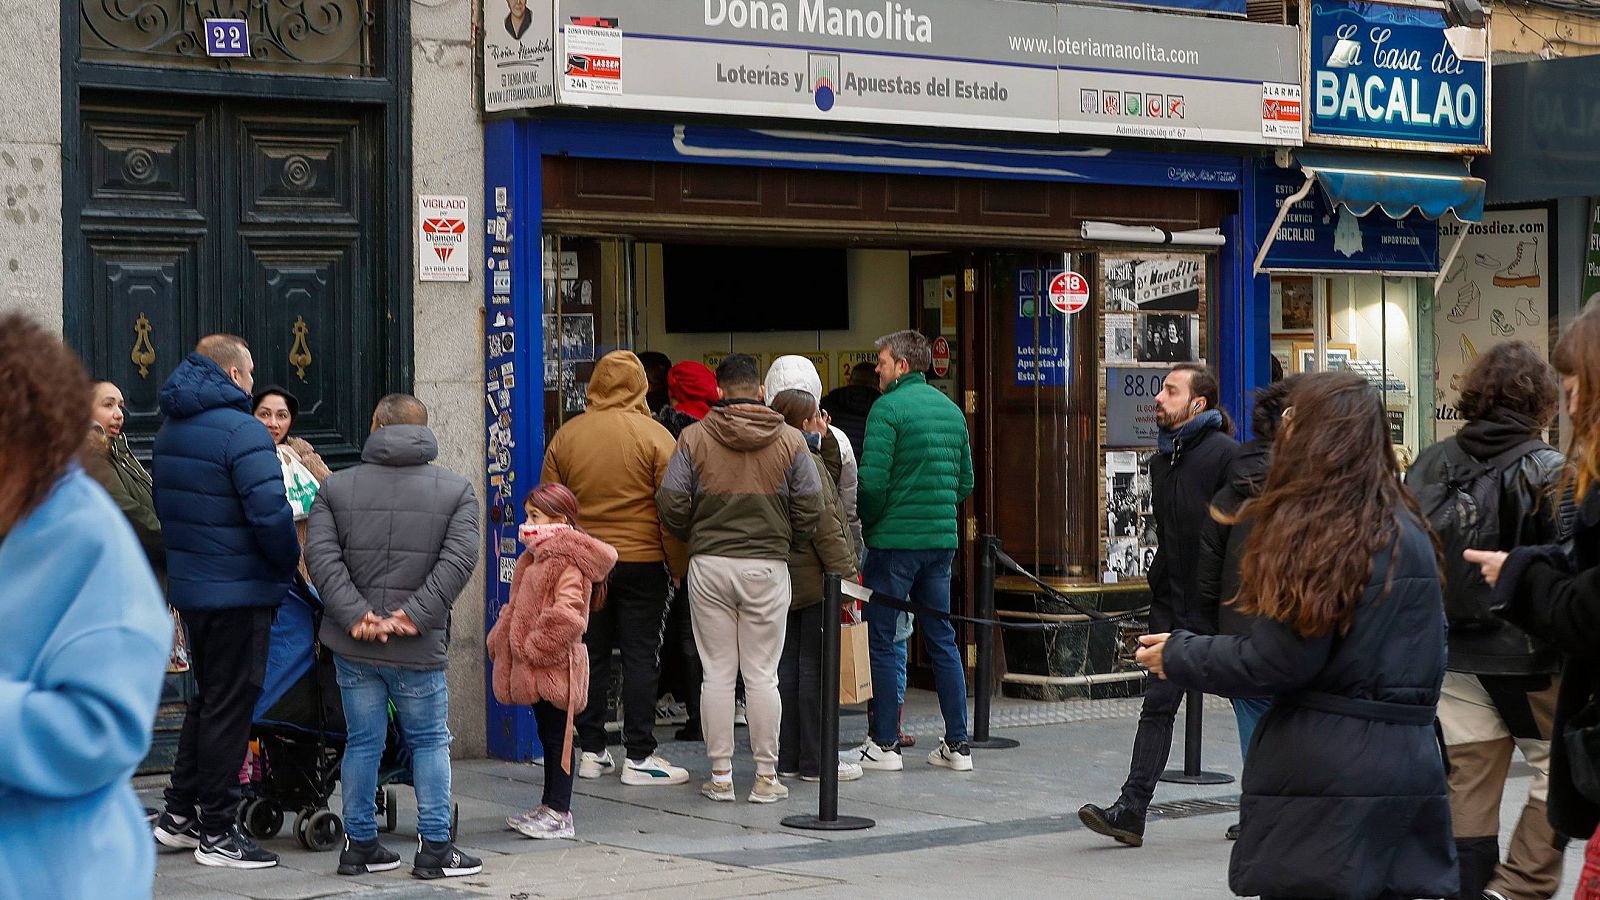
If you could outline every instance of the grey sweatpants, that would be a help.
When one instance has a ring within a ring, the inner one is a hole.
[[[743,673],[749,736],[758,775],[775,775],[778,755],[781,708],[777,675],[791,599],[791,584],[786,560],[745,559],[698,554],[691,559],[688,581],[695,637],[704,672],[701,697],[702,726],[712,770],[730,770],[734,749],[734,706],[738,674]]]

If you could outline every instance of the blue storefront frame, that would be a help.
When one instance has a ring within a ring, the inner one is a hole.
[[[533,351],[542,347],[541,160],[546,156],[1005,179],[1149,187],[1185,187],[1236,193],[1238,213],[1223,219],[1226,241],[1217,259],[1218,301],[1213,311],[1216,343],[1210,360],[1221,378],[1224,405],[1238,421],[1248,421],[1248,393],[1269,379],[1268,277],[1249,275],[1257,248],[1252,158],[1201,153],[1164,153],[1077,146],[982,143],[925,135],[896,137],[661,123],[509,118],[485,124],[485,257],[492,276],[485,279],[486,338],[498,336],[497,321],[505,321],[514,335],[512,351],[491,339],[485,349],[485,422],[489,462],[485,475],[488,498],[485,594],[486,626],[491,628],[509,597],[508,558],[511,566],[521,497],[536,483],[544,445],[542,364]],[[492,692],[492,672],[487,672],[487,745],[493,758],[526,761],[543,755],[529,709],[499,704]],[[506,371],[522,373],[513,389],[503,387]]]

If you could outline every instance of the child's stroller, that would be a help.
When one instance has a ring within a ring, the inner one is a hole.
[[[247,801],[242,807],[241,823],[251,836],[261,841],[277,836],[288,812],[295,812],[294,833],[301,846],[314,851],[328,851],[341,845],[345,824],[327,805],[338,780],[345,746],[345,720],[332,657],[316,640],[323,608],[316,592],[298,579],[274,619],[263,689],[253,714],[252,743],[256,755],[245,790]],[[385,752],[380,764],[377,810],[380,831],[393,831],[396,826],[396,796],[391,784],[411,784],[410,760],[391,706]],[[459,810],[451,824],[454,839]]]

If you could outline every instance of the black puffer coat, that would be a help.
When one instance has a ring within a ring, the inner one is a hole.
[[[1152,591],[1151,633],[1167,632],[1179,627],[1205,634],[1217,633],[1217,607],[1203,605],[1198,588],[1200,533],[1209,520],[1209,504],[1224,483],[1228,467],[1240,445],[1217,428],[1209,428],[1180,440],[1172,453],[1157,453],[1151,461],[1152,505],[1157,526],[1158,548],[1147,577]]]
[[[1501,571],[1494,598],[1501,614],[1531,634],[1551,642],[1566,654],[1555,715],[1549,783],[1548,813],[1555,831],[1580,840],[1589,838],[1600,824],[1600,805],[1580,795],[1571,782],[1571,764],[1563,738],[1567,721],[1600,697],[1600,488],[1591,488],[1577,515],[1570,556],[1555,547],[1523,548],[1512,552]]]
[[[1445,668],[1445,621],[1434,545],[1423,525],[1407,515],[1396,550],[1380,553],[1347,635],[1304,639],[1285,623],[1257,617],[1247,635],[1206,637],[1177,631],[1167,643],[1163,658],[1167,676],[1178,686],[1231,697],[1272,696],[1274,702],[1255,732],[1242,782],[1241,836],[1233,851],[1228,884],[1238,896],[1359,899],[1386,897],[1454,897],[1459,888],[1444,763],[1433,723]]]
[[[1249,519],[1230,525],[1220,523],[1214,516],[1208,518],[1200,533],[1201,551],[1198,567],[1197,584],[1201,608],[1218,610],[1218,634],[1245,634],[1250,629],[1253,618],[1243,614],[1227,602],[1237,595],[1240,585],[1240,566],[1244,547],[1254,524]],[[1264,490],[1270,466],[1271,443],[1258,439],[1243,444],[1228,466],[1223,486],[1212,499],[1212,508],[1231,517],[1247,500],[1257,497]]]
[[[1546,445],[1520,458],[1502,471],[1499,516],[1500,549],[1509,550],[1517,547],[1556,544],[1564,540],[1570,523],[1563,523],[1557,510],[1556,487],[1565,470],[1565,456]],[[1449,637],[1449,669],[1474,675],[1517,676],[1553,674],[1560,669],[1560,653],[1547,642],[1537,640],[1508,622],[1497,628],[1453,630]],[[1537,424],[1529,418],[1520,424],[1496,410],[1483,419],[1468,423],[1459,434],[1425,450],[1406,474],[1406,485],[1414,490],[1446,480],[1447,444],[1454,442],[1466,453],[1479,460],[1489,460],[1537,437]]]

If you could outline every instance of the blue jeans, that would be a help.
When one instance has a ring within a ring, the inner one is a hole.
[[[451,818],[451,769],[449,753],[451,738],[447,725],[448,695],[445,672],[375,666],[334,657],[347,725],[347,743],[342,765],[343,816],[347,835],[354,841],[371,841],[377,838],[375,801],[379,768],[386,741],[389,702],[393,702],[400,728],[411,756],[411,768],[419,810],[418,833],[430,842],[449,841]]]
[[[1235,713],[1240,739],[1241,757],[1247,761],[1250,747],[1257,725],[1271,704],[1270,698],[1239,698],[1231,700]]]
[[[901,550],[873,548],[869,554],[862,581],[873,592],[948,613],[950,607],[951,567],[955,550]],[[896,652],[894,637],[899,611],[869,601],[865,606],[874,689],[872,739],[885,746],[898,741],[899,701],[895,689],[905,670],[905,658]],[[953,746],[967,740],[965,677],[954,626],[949,621],[924,615],[920,630],[925,648],[933,665],[936,689],[945,723],[945,741]]]

